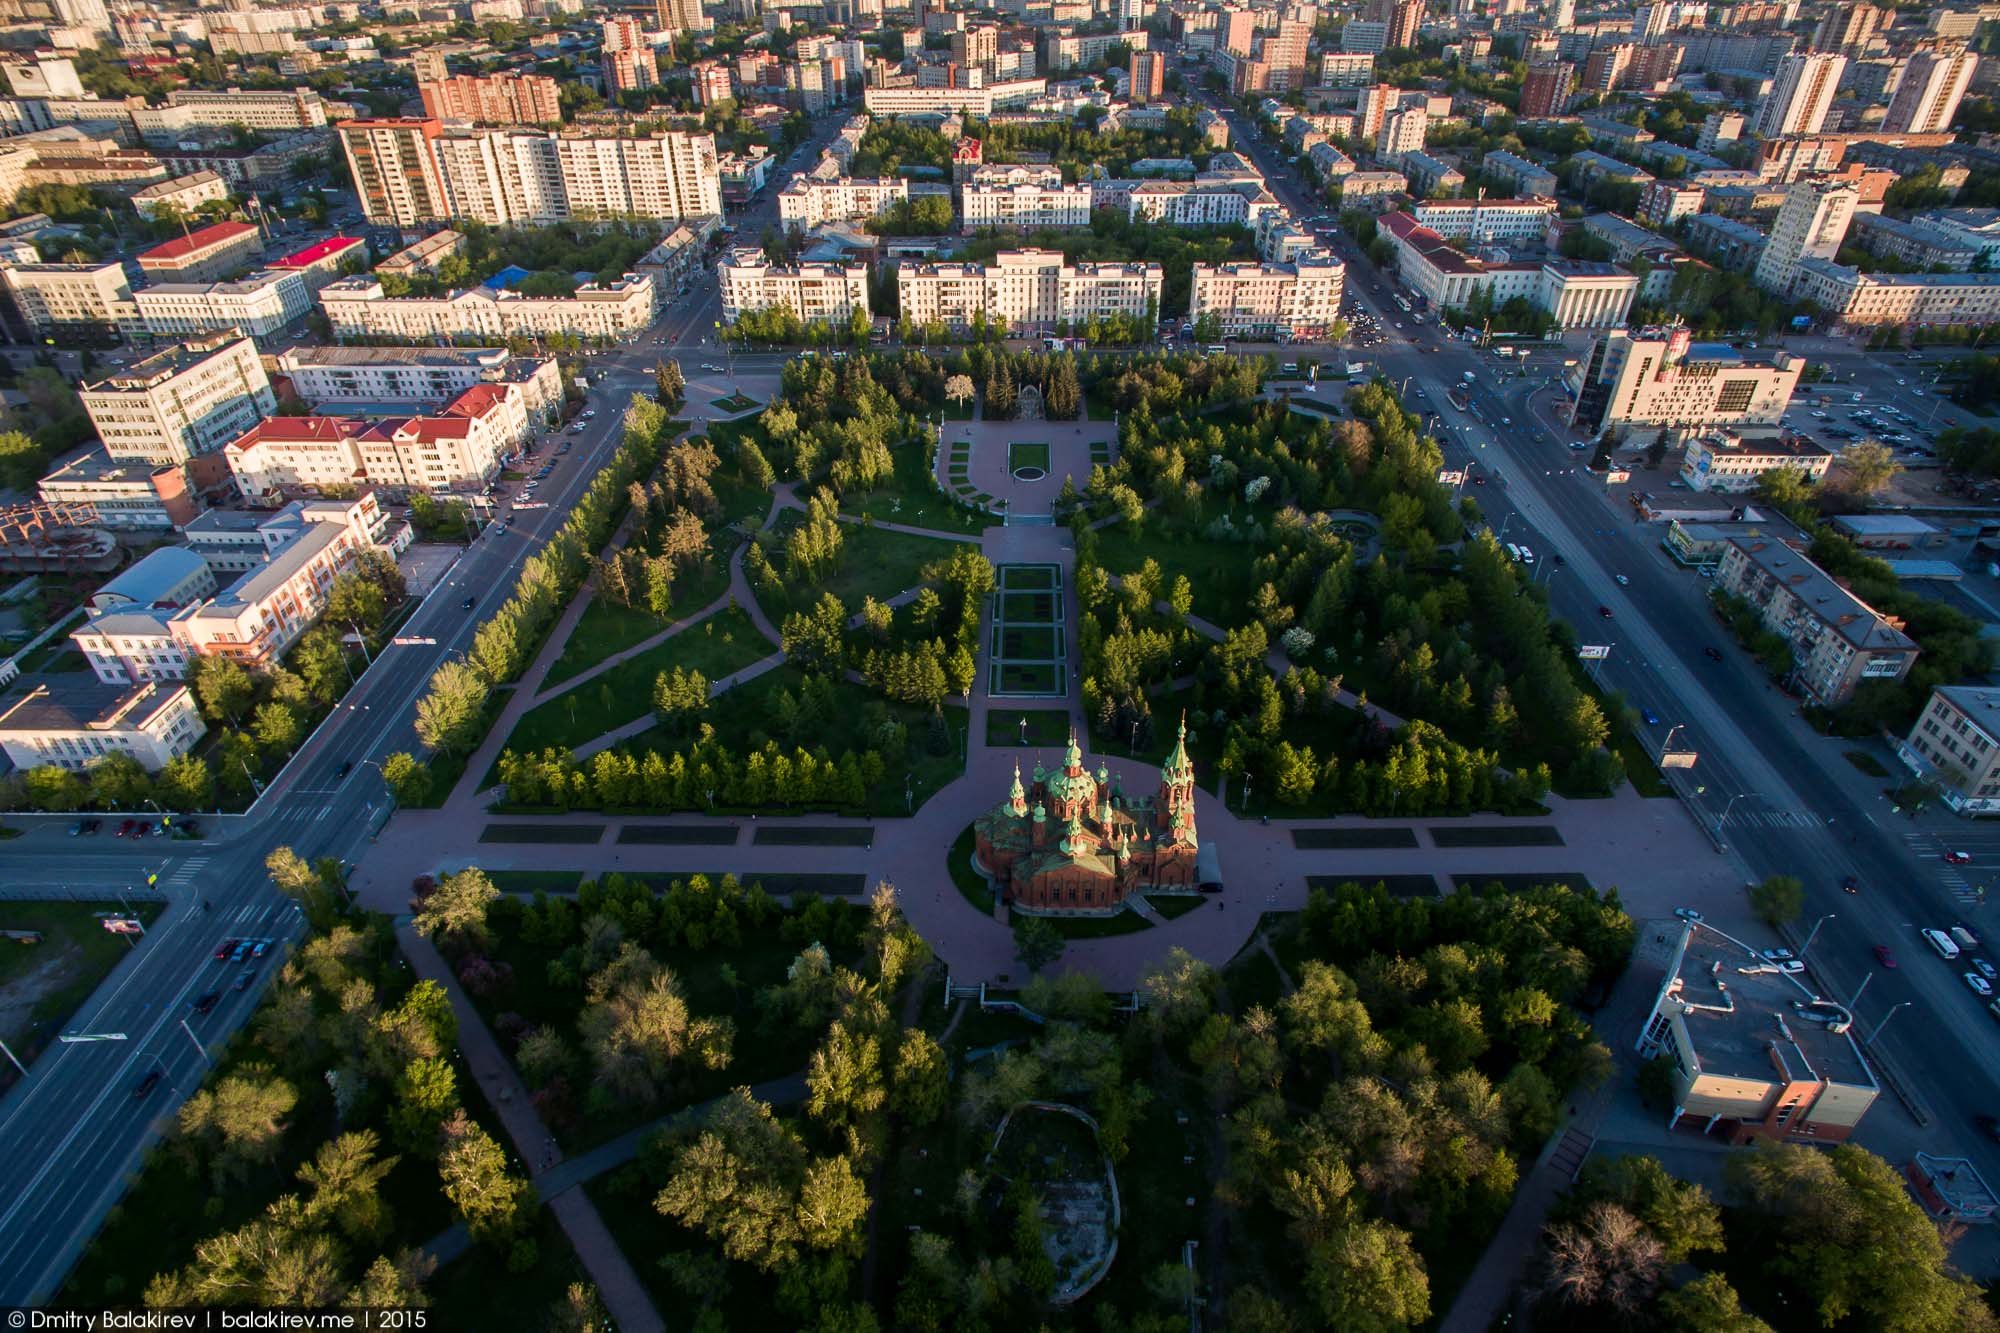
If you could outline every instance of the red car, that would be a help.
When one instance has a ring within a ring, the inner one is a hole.
[[[122,822],[117,832],[117,836],[122,837],[130,836],[138,826],[138,822],[135,820],[127,819]]]
[[[227,958],[237,943],[236,939],[230,938],[222,941],[217,947],[213,955],[214,960],[223,960]]]
[[[1973,859],[1970,853],[1962,851],[1948,851],[1943,854],[1943,861],[1948,864],[1969,864]]]
[[[1879,944],[1872,946],[1872,951],[1877,962],[1885,969],[1895,970],[1898,965],[1892,951],[1886,945]]]

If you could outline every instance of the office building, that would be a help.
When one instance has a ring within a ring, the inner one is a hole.
[[[1881,127],[1884,133],[1935,133],[1949,130],[1978,66],[1979,57],[1963,47],[1941,51],[1919,51],[1911,56],[1897,90],[1891,99]]]
[[[435,118],[393,118],[342,122],[336,127],[365,219],[376,225],[410,229],[448,222],[453,212],[434,146],[443,129]]]
[[[1851,1011],[1761,956],[1755,949],[1696,919],[1674,921],[1678,937],[1663,984],[1636,1047],[1644,1060],[1664,1055],[1670,1063],[1673,1087],[1668,1128],[1697,1128],[1705,1135],[1739,1146],[1759,1139],[1828,1144],[1845,1142],[1881,1093]]]
[[[1678,478],[1692,491],[1725,494],[1747,494],[1757,490],[1764,475],[1774,471],[1796,472],[1817,483],[1830,470],[1833,454],[1808,437],[1786,434],[1744,436],[1720,429],[1712,431],[1676,431],[1683,444],[1683,459]]]
[[[1426,201],[1412,205],[1407,212],[1416,222],[1449,240],[1463,241],[1472,249],[1488,245],[1512,246],[1540,241],[1561,209],[1553,198]]]
[[[1379,234],[1390,242],[1400,278],[1435,309],[1463,309],[1477,299],[1497,308],[1516,298],[1548,313],[1563,330],[1622,327],[1638,289],[1638,279],[1630,272],[1611,264],[1566,260],[1530,261],[1490,261],[1468,256],[1409,213],[1389,213],[1379,221]]]
[[[1150,322],[1157,319],[1163,271],[1157,263],[1087,263],[1070,266],[1059,252],[1029,250],[999,253],[991,263],[901,263],[896,270],[901,317],[919,326],[938,324],[962,333],[978,319],[1023,333],[1052,331],[1057,325],[1079,325],[1095,317],[1120,316]]]
[[[1582,362],[1572,420],[1577,429],[1594,434],[1608,431],[1620,437],[1635,429],[1776,425],[1780,423],[1805,365],[1803,358],[1784,352],[1768,358],[1742,352],[1726,344],[1694,342],[1686,330],[1618,330],[1596,338]]]
[[[254,337],[270,337],[281,333],[311,312],[313,289],[303,273],[268,268],[242,278],[211,283],[162,283],[141,289],[133,295],[139,333],[156,340],[175,340],[232,330]]]
[[[1810,259],[1797,263],[1794,297],[1811,303],[1827,315],[1852,327],[1902,326],[1909,327],[1978,327],[2000,321],[2000,273],[1978,272],[1914,273],[1906,274],[1866,273],[1831,261]]]
[[[188,341],[144,359],[105,378],[82,384],[79,399],[110,459],[175,465],[218,449],[276,410],[276,397],[252,341],[233,333]]]
[[[128,687],[78,680],[74,672],[62,676],[28,680],[0,708],[0,748],[18,771],[49,765],[79,772],[108,755],[127,755],[148,772],[158,772],[171,760],[190,751],[206,730],[190,688],[180,683],[150,683]]]
[[[1758,286],[1784,300],[1790,297],[1798,280],[1797,265],[1804,259],[1834,259],[1847,232],[1859,195],[1851,185],[1808,180],[1790,185],[1753,274]]]
[[[742,314],[777,308],[787,310],[807,324],[817,323],[844,328],[856,313],[870,314],[866,264],[806,262],[786,265],[773,264],[760,248],[738,247],[726,252],[717,265],[722,321],[733,325]]]
[[[1918,780],[1935,786],[1946,805],[1958,814],[1971,816],[2000,813],[2000,689],[1984,686],[1935,686],[1928,703],[1905,739],[1898,745],[1898,756]]]
[[[1053,187],[1027,183],[1012,185],[967,184],[961,196],[961,230],[968,234],[990,227],[1023,229],[1044,228],[1079,228],[1089,225],[1092,206],[1092,189],[1088,183]]]
[[[136,315],[130,283],[123,265],[112,263],[28,263],[0,267],[0,279],[22,319],[38,338],[60,341],[101,338],[131,327]]]
[[[544,126],[562,123],[558,80],[543,75],[505,75],[475,76],[463,75],[418,85],[425,117],[438,120],[462,120],[497,126]]]
[[[779,221],[785,226],[809,229],[834,222],[865,220],[885,212],[894,204],[907,202],[909,195],[908,182],[900,177],[888,178],[813,177],[798,175],[777,195]]]
[[[979,87],[898,86],[894,87],[872,86],[865,89],[863,95],[864,108],[873,116],[928,116],[943,117],[959,114],[987,118],[996,111],[1016,109],[1047,95],[1048,81],[1042,77],[989,82]]]
[[[260,228],[248,223],[225,221],[206,226],[138,253],[136,262],[150,282],[201,282],[218,280],[249,269],[264,254]]]
[[[1520,100],[1521,116],[1525,119],[1539,119],[1562,115],[1567,108],[1574,88],[1574,67],[1567,62],[1556,61],[1530,65],[1525,77]]]
[[[1191,272],[1190,321],[1212,316],[1225,336],[1321,339],[1339,317],[1345,276],[1342,260],[1324,252],[1310,252],[1290,262],[1195,264]]]
[[[656,310],[650,277],[630,274],[580,287],[570,296],[529,297],[510,290],[495,291],[483,285],[448,296],[389,298],[375,277],[354,277],[331,284],[320,292],[320,302],[336,339],[380,338],[406,342],[448,342],[463,338],[501,340],[517,336],[532,338],[563,334],[602,344],[631,339],[651,324]]]
[[[1864,680],[1902,680],[1919,656],[1919,646],[1903,632],[1902,622],[1880,614],[1797,550],[1781,542],[1764,538],[1735,538],[1726,544],[1715,578],[1717,588],[1749,602],[1766,629],[1782,636],[1790,646],[1793,662],[1788,682],[1811,702],[1831,709],[1846,703]]]
[[[1753,127],[1755,134],[1767,139],[1790,135],[1811,135],[1820,133],[1846,64],[1845,56],[1825,53],[1784,55],[1779,61],[1772,88],[1759,105]]]

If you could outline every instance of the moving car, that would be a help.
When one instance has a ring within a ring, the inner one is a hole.
[[[1981,1115],[1973,1117],[1975,1126],[1990,1139],[2000,1143],[2000,1119],[1990,1115]]]
[[[1973,859],[1970,853],[1957,850],[1951,850],[1943,853],[1943,861],[1948,864],[1969,864]]]
[[[248,939],[242,939],[237,942],[230,955],[229,962],[239,964],[247,958],[252,947],[252,941]]]
[[[225,960],[238,942],[233,936],[223,940],[217,947],[213,956],[216,960]]]
[[[1703,648],[1704,655],[1715,661],[1723,661],[1723,655],[1721,651],[1712,645]]]
[[[461,603],[461,608],[468,611],[473,609],[476,603],[476,598],[472,596],[467,596]]]
[[[221,993],[217,991],[212,991],[203,994],[193,1002],[192,1007],[195,1013],[199,1015],[205,1015],[212,1011],[221,998]]]
[[[1970,960],[1973,966],[1978,973],[1989,981],[2000,979],[2000,971],[1997,971],[1994,965],[1985,959],[1975,957]]]
[[[1615,574],[1614,578],[1617,584],[1622,587],[1629,586],[1630,581],[1628,577],[1622,574]]]
[[[1603,618],[1608,619],[1613,618],[1613,611],[1607,606],[1601,604],[1598,608],[1598,614]]]
[[[162,1079],[162,1072],[156,1068],[146,1073],[133,1088],[131,1096],[135,1099],[144,1099]]]
[[[1647,725],[1656,727],[1660,724],[1661,720],[1658,714],[1649,708],[1643,708],[1641,714],[1644,721]]]
[[[1878,944],[1872,946],[1872,952],[1877,962],[1885,969],[1896,970],[1898,965],[1893,953],[1886,945]]]

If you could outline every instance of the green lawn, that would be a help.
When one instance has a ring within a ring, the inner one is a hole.
[[[1170,588],[1177,575],[1186,575],[1193,588],[1193,614],[1228,629],[1249,623],[1253,566],[1260,549],[1246,543],[1205,541],[1196,532],[1170,533],[1162,530],[1150,514],[1137,530],[1118,522],[1099,530],[1098,560],[1108,572],[1120,575],[1137,571],[1149,558],[1157,561],[1164,575],[1162,590]],[[1258,517],[1269,519],[1269,511],[1259,511]]]
[[[1008,444],[1008,470],[1010,474],[1018,473],[1022,468],[1035,468],[1046,476],[1051,466],[1051,449],[1047,442],[1016,441]]]
[[[676,667],[698,670],[713,682],[776,652],[740,608],[731,607],[689,627],[665,641],[523,714],[506,745],[520,754],[551,746],[572,748],[645,715],[650,706],[655,676]]]
[[[33,946],[0,938],[0,1015],[0,1033],[25,1065],[47,1046],[114,967],[134,947],[126,938],[103,930],[96,912],[125,910],[115,897],[103,902],[58,902],[0,901],[0,929],[42,932],[42,942]],[[159,915],[159,903],[134,904],[134,913],[148,926]],[[12,1083],[17,1076],[11,1064],[0,1065],[0,1088]],[[14,1005],[31,1002],[24,1011]]]
[[[496,888],[506,893],[529,894],[544,892],[555,894],[567,894],[576,892],[582,877],[581,871],[515,870],[488,869],[486,874]]]
[[[1068,710],[1054,709],[1016,710],[994,709],[988,711],[986,745],[990,747],[1057,746],[1067,742],[1070,724]],[[1021,725],[1026,720],[1025,733]]]
[[[938,488],[933,471],[926,461],[927,448],[920,439],[893,446],[897,464],[891,477],[884,485],[868,491],[850,491],[839,498],[842,512],[869,516],[882,521],[947,532],[978,533],[993,522],[989,516],[968,512]]]
[[[1033,591],[1010,591],[999,594],[999,613],[1010,628],[1056,624],[1058,617],[1058,596],[1055,592]]]
[[[1059,661],[1063,658],[1060,629],[1049,626],[1017,627],[1010,624],[994,630],[993,656],[1012,660],[1045,661]]]
[[[944,754],[931,754],[926,744],[929,714],[921,708],[891,703],[862,685],[841,678],[834,681],[834,705],[828,718],[809,735],[788,737],[775,728],[778,697],[788,689],[797,698],[805,681],[804,673],[793,666],[781,666],[715,698],[707,718],[721,741],[738,757],[772,739],[788,751],[795,745],[824,750],[836,760],[850,748],[858,755],[881,746],[881,729],[885,723],[898,722],[906,729],[908,745],[904,755],[884,752],[885,774],[863,811],[842,812],[901,817],[910,811],[905,796],[905,779],[917,805],[962,773],[961,752],[968,714],[965,708],[948,704],[943,710],[951,744]],[[687,739],[654,728],[627,747],[640,758],[650,748],[669,755],[688,746]]]
[[[1135,912],[1121,911],[1109,917],[1047,917],[1065,939],[1088,939],[1123,935],[1151,929],[1152,923]]]
[[[729,585],[728,554],[720,551],[699,568],[675,582],[671,617],[665,620],[640,607],[621,606],[595,597],[583,612],[556,662],[552,665],[544,681],[544,687],[561,683],[605,659],[667,629],[671,624],[708,606],[727,591]]]
[[[951,557],[957,545],[950,541],[855,524],[844,524],[842,551],[838,566],[817,585],[788,585],[774,594],[760,588],[755,592],[767,616],[776,624],[792,611],[808,609],[825,593],[833,593],[851,613],[858,611],[867,595],[884,602],[922,582],[922,567]],[[782,567],[782,553],[773,553],[773,565]],[[795,521],[799,511],[788,511],[787,517]]]
[[[1055,697],[1064,694],[1064,685],[1057,667],[1046,665],[1022,665],[1007,663],[996,666],[997,682],[989,689],[989,693],[1000,695],[1045,697]]]
[[[994,905],[994,892],[991,883],[974,869],[971,863],[976,847],[975,829],[969,824],[954,842],[948,854],[948,868],[953,883],[963,897],[983,914],[991,915]]]
[[[1183,895],[1166,895],[1147,895],[1147,901],[1160,915],[1170,920],[1180,917],[1203,906],[1208,900],[1202,897]]]

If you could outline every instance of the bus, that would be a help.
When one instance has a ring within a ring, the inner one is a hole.
[[[1395,302],[1402,311],[1406,313],[1410,313],[1412,309],[1410,302],[1400,294],[1394,296]]]

